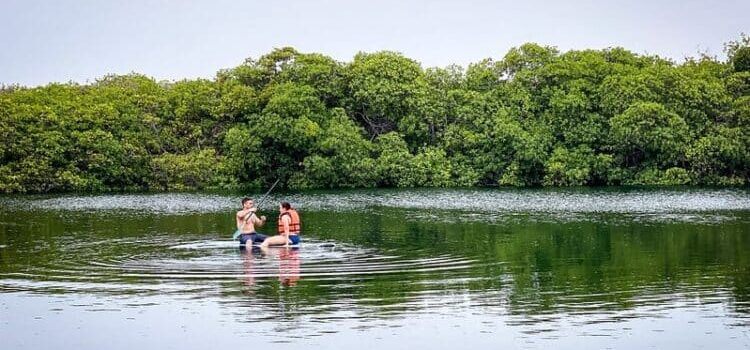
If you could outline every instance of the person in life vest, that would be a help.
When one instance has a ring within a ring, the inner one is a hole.
[[[301,224],[299,215],[295,209],[291,208],[290,202],[282,202],[279,207],[280,213],[278,223],[277,235],[268,238],[261,244],[261,248],[266,248],[270,245],[282,245],[286,246],[298,244],[300,242]]]

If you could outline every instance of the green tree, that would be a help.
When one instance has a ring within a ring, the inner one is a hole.
[[[366,128],[371,138],[394,130],[404,116],[414,113],[413,100],[425,84],[422,70],[418,63],[395,52],[383,51],[372,54],[362,53],[357,54],[351,64],[346,67],[349,95],[345,104],[347,111]]]
[[[723,185],[732,184],[746,184],[749,175],[750,155],[750,132],[750,128],[731,128],[722,126],[714,129],[708,134],[695,141],[687,150],[687,158],[695,175],[702,183]]]
[[[217,73],[216,78],[162,82],[140,74],[108,75],[91,84],[55,84],[34,88],[0,86],[0,191],[8,193],[26,192],[259,187],[280,179],[291,188],[454,186],[492,185],[535,186],[565,186],[615,184],[708,184],[731,185],[748,184],[750,156],[750,70],[746,69],[750,37],[744,35],[726,44],[727,62],[704,55],[678,63],[655,56],[639,55],[621,48],[559,52],[556,48],[528,43],[512,49],[499,61],[489,57],[466,67],[422,68],[419,63],[396,52],[357,53],[352,62],[338,62],[326,56],[284,47]]]
[[[294,175],[291,182],[293,188],[324,188],[347,187],[374,187],[377,180],[375,162],[371,155],[374,145],[364,137],[364,130],[347,117],[342,109],[336,109],[322,127],[322,132],[310,154],[303,161],[304,170]]]
[[[375,169],[380,186],[407,187],[415,186],[416,182],[410,174],[413,161],[413,157],[410,153],[406,144],[402,137],[397,132],[391,132],[378,136],[375,142]]]
[[[218,157],[213,149],[196,150],[186,154],[174,154],[166,153],[153,158],[150,165],[153,176],[148,183],[151,188],[165,190],[177,190],[196,189],[214,187],[221,183],[222,159]]]
[[[683,119],[660,104],[654,103],[636,103],[631,106],[623,113],[614,117],[610,121],[610,137],[612,150],[623,166],[628,167],[636,167],[642,164],[653,164],[659,167],[670,167],[680,164],[684,159],[684,151],[689,141],[689,131],[688,126]]]
[[[750,71],[750,47],[742,47],[735,52],[732,58],[732,62],[735,72],[745,72]]]
[[[561,147],[555,149],[545,165],[545,174],[543,182],[545,186],[575,186],[605,184],[607,183],[607,174],[613,162],[613,156],[606,154],[595,154],[593,150],[585,146],[580,146],[575,149],[571,150]]]

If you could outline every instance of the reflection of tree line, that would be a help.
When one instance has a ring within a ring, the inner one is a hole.
[[[513,222],[490,225],[483,223],[469,223],[455,224],[409,220],[410,209],[380,208],[378,215],[340,215],[339,219],[323,214],[306,213],[310,225],[324,220],[331,229],[321,233],[323,238],[377,247],[402,256],[453,254],[479,259],[478,266],[462,272],[481,281],[455,287],[478,293],[495,290],[506,296],[511,310],[530,313],[552,311],[580,296],[580,302],[601,302],[608,307],[627,309],[637,305],[643,293],[675,293],[698,290],[709,295],[719,289],[729,288],[735,301],[750,301],[750,261],[750,239],[741,220],[713,225],[686,223],[642,223],[631,221],[614,224],[592,221],[588,222],[542,223],[520,219]],[[406,284],[409,289],[427,288],[415,283],[403,283],[393,289],[383,286],[379,294],[391,293],[392,299],[385,297],[381,301],[401,302]],[[616,220],[616,214],[596,220]],[[376,279],[362,282],[376,284],[384,281]],[[512,282],[501,282],[500,276],[506,277]],[[416,275],[409,278],[422,279],[425,275]]]
[[[742,217],[735,221],[711,225],[684,223],[642,223],[618,220],[616,225],[594,222],[546,223],[519,220],[492,225],[476,222],[453,224],[410,219],[413,212],[405,209],[377,208],[372,216],[355,213],[305,212],[308,227],[315,238],[347,242],[357,246],[375,248],[388,254],[409,258],[422,258],[445,254],[469,257],[478,260],[475,267],[454,273],[476,278],[474,282],[445,286],[446,292],[482,295],[496,291],[505,296],[510,312],[531,314],[560,310],[561,305],[584,295],[587,302],[602,302],[602,307],[626,309],[636,306],[637,298],[645,293],[698,290],[708,293],[720,288],[731,291],[733,300],[745,302],[728,306],[739,312],[748,312],[746,304],[750,299],[750,239]],[[420,293],[436,287],[428,283],[447,276],[440,272],[347,277],[347,287],[339,281],[311,278],[300,280],[300,253],[304,253],[304,247],[295,254],[281,256],[284,249],[272,250],[278,283],[266,283],[255,278],[258,257],[251,254],[241,257],[246,271],[241,282],[253,287],[245,289],[255,291],[255,298],[268,301],[282,301],[299,312],[314,313],[320,311],[315,306],[334,305],[341,299],[368,308],[398,310],[399,306],[421,298]],[[61,221],[57,215],[13,213],[17,220],[27,220],[36,233],[32,235],[21,227],[5,226],[0,228],[0,238],[9,247],[0,251],[0,271],[17,272],[21,261],[32,266],[40,266],[63,258],[57,247],[61,232],[76,232],[74,228],[86,227],[87,239],[98,240],[146,237],[152,232],[167,232],[188,240],[226,225],[226,215],[122,216],[116,230],[112,230],[112,221],[98,215],[71,214]],[[128,256],[134,253],[157,252],[164,249],[161,244],[97,245],[97,258]],[[47,242],[48,248],[35,250],[41,240]]]

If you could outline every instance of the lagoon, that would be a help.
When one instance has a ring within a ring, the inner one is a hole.
[[[744,349],[750,346],[750,191],[745,189],[701,188],[586,188],[578,189],[466,189],[356,190],[274,194],[262,207],[265,215],[275,218],[277,201],[288,200],[299,209],[303,220],[303,243],[300,249],[240,250],[231,239],[234,218],[242,193],[191,193],[17,196],[0,198],[0,336],[7,349],[131,349],[191,349],[261,345],[264,349],[337,348],[345,347],[454,349],[460,347],[521,349],[640,348],[692,349],[705,348]],[[275,232],[275,222],[261,231]]]

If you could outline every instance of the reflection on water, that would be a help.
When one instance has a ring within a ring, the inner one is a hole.
[[[296,285],[300,278],[300,262],[299,251],[296,249],[280,249],[277,254],[279,261],[279,280],[282,285],[287,287],[291,287]]]
[[[37,348],[49,347],[54,339],[37,335],[28,329],[74,334],[77,330],[62,319],[73,317],[88,329],[104,323],[136,340],[128,345],[160,349],[164,344],[149,337],[156,333],[128,321],[165,323],[173,346],[199,347],[178,336],[191,327],[208,328],[212,337],[226,336],[225,340],[202,345],[238,346],[252,338],[268,347],[359,346],[363,334],[383,347],[404,348],[404,342],[439,348],[462,346],[536,348],[552,344],[557,348],[701,347],[746,348],[750,339],[750,197],[747,190],[387,190],[286,195],[302,212],[306,228],[305,241],[300,249],[241,250],[231,241],[232,213],[240,196],[188,194],[0,198],[0,313],[15,316],[0,321],[0,335],[12,345],[33,344]],[[93,334],[83,333],[81,347],[107,346]]]
[[[278,278],[281,285],[285,287],[294,287],[300,279],[300,253],[298,248],[270,248],[267,253],[262,251],[257,247],[252,249],[241,249],[244,273],[243,281],[245,286],[251,288],[255,285],[256,279],[256,275],[262,276],[268,274],[263,270],[263,265],[256,267],[257,261],[266,258],[272,258],[278,266]]]

